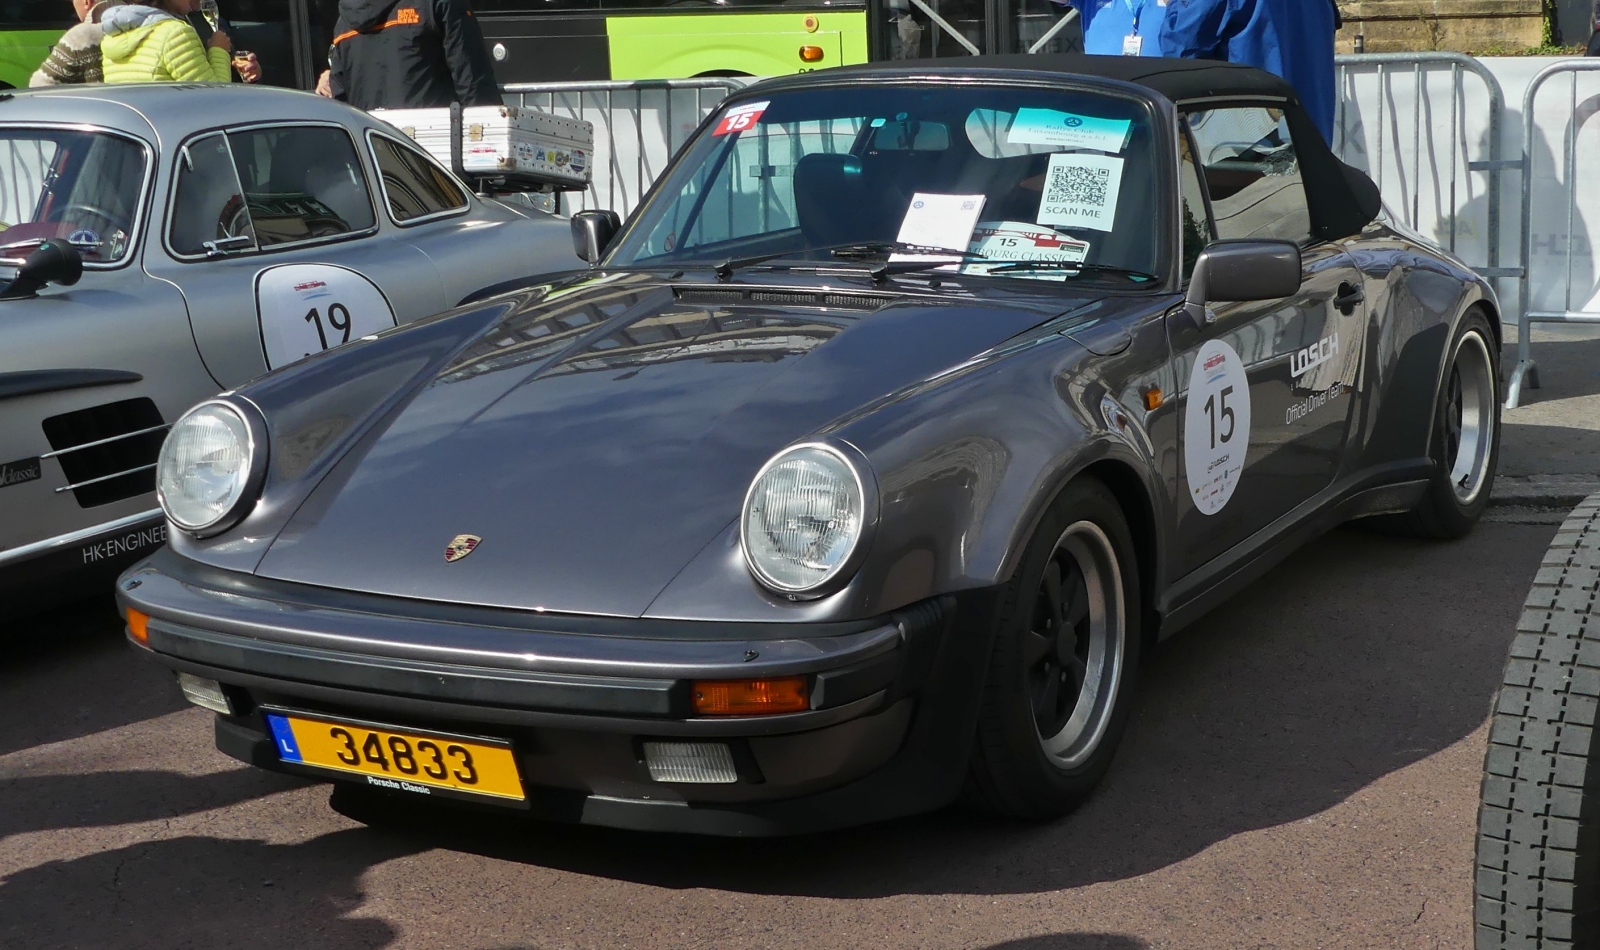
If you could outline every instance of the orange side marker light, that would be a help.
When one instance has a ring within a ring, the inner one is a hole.
[[[129,634],[133,640],[143,646],[149,647],[147,628],[149,617],[140,611],[130,608],[127,612],[127,623]]]
[[[1144,394],[1144,404],[1147,411],[1153,411],[1161,407],[1164,402],[1164,395],[1161,389],[1158,387],[1146,391]]]
[[[813,63],[822,61],[824,57],[824,50],[821,46],[806,45],[799,48],[799,58],[803,61],[809,63]]]

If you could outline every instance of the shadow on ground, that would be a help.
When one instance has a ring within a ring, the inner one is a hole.
[[[105,946],[223,945],[241,948],[377,948],[398,939],[381,906],[362,907],[361,875],[378,864],[439,848],[656,887],[852,899],[901,894],[1005,894],[1045,892],[1136,876],[1174,864],[1234,835],[1307,817],[1332,807],[1358,789],[1460,740],[1482,724],[1530,578],[1555,527],[1487,524],[1466,541],[1450,544],[1407,543],[1346,529],[1312,544],[1227,606],[1165,645],[1147,671],[1138,715],[1112,773],[1096,797],[1072,817],[1046,826],[996,821],[953,811],[861,829],[783,840],[731,840],[643,834],[553,825],[514,825],[476,815],[434,811],[410,831],[350,828],[291,845],[193,836],[142,843],[20,870],[0,880],[0,945]],[[62,796],[60,827],[148,816],[115,803],[124,782],[144,799],[219,804],[260,793],[278,779],[231,772],[192,780],[130,772],[22,788],[32,810],[50,814],[47,799]],[[1063,933],[1010,941],[989,950],[1141,950],[1143,943],[1120,935]],[[490,880],[496,869],[489,864],[473,872]],[[85,783],[76,801],[69,782]]]
[[[1140,875],[1173,864],[1236,834],[1300,819],[1328,809],[1369,783],[1458,742],[1484,721],[1528,583],[1553,533],[1554,526],[1494,525],[1459,543],[1410,542],[1343,529],[1307,547],[1223,608],[1163,646],[1146,672],[1138,715],[1108,780],[1084,809],[1047,826],[1008,822],[952,811],[867,828],[773,842],[665,836],[555,825],[509,829],[500,821],[468,815],[437,816],[417,840],[503,859],[668,888],[714,888],[737,892],[857,898],[906,893],[1000,894],[1051,891]]]
[[[51,862],[8,876],[0,887],[0,947],[155,947],[224,946],[238,950],[303,950],[380,948],[393,943],[398,931],[382,919],[348,916],[364,902],[358,878],[369,866],[416,852],[418,842],[369,830],[331,832],[299,846],[189,836],[150,842],[70,860]]]
[[[10,835],[54,829],[99,827],[166,819],[216,809],[307,785],[307,781],[247,767],[198,776],[158,771],[112,771],[83,774],[24,775],[0,779],[0,841]]]
[[[1091,933],[1062,933],[1025,938],[992,945],[984,950],[1146,950],[1149,945],[1144,941],[1124,935]]]
[[[137,656],[125,641],[123,625],[112,600],[107,596],[23,620],[0,631],[0,756],[26,748],[76,738],[186,708],[169,672]]]
[[[1541,384],[1540,389],[1522,389],[1521,406],[1526,407],[1553,400],[1600,395],[1600,336],[1594,327],[1578,326],[1562,326],[1553,328],[1544,324],[1535,326],[1531,352]],[[1517,364],[1518,350],[1514,341],[1503,346],[1501,358],[1504,378],[1508,381]]]

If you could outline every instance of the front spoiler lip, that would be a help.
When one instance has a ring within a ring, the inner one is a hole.
[[[250,595],[181,576],[183,559],[167,551],[127,572],[117,587],[120,605],[149,615],[149,648],[163,664],[269,693],[341,693],[348,699],[410,699],[454,705],[462,711],[495,709],[527,716],[610,720],[610,727],[657,731],[671,723],[702,735],[746,735],[811,729],[870,711],[882,702],[901,668],[903,627],[891,617],[851,633],[817,636],[817,625],[794,624],[792,636],[779,639],[655,639],[489,626],[432,617],[420,620],[400,613],[380,614]],[[805,712],[751,717],[693,717],[688,710],[690,681],[812,674],[814,709]]]

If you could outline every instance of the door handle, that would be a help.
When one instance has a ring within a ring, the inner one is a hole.
[[[1364,293],[1360,287],[1347,282],[1343,282],[1339,285],[1338,292],[1332,301],[1334,308],[1340,311],[1343,315],[1348,316],[1352,314],[1356,306],[1364,301]]]

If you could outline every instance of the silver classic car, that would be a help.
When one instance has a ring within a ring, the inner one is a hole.
[[[384,329],[439,312],[501,282],[577,266],[566,220],[526,207],[478,197],[395,129],[339,102],[276,88],[166,85],[68,87],[0,95],[0,601],[27,611],[84,589],[165,540],[165,529],[155,496],[154,465],[167,428],[187,407],[263,373]]]

